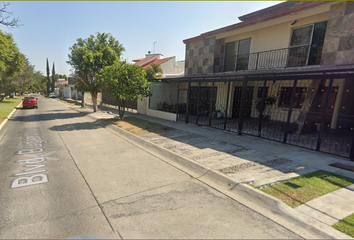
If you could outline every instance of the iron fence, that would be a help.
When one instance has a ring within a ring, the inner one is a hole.
[[[107,94],[103,93],[102,94],[102,103],[114,106],[117,106],[117,100]],[[126,108],[134,109],[137,110],[137,101],[126,101]]]
[[[172,99],[168,104],[174,106],[173,112],[177,114],[177,120],[238,133],[250,135],[340,156],[354,160],[354,96],[352,92],[354,88],[354,73],[346,74],[334,74],[326,77],[323,72],[310,75],[303,73],[298,73],[292,76],[257,76],[229,77],[224,80],[219,77],[201,77],[180,79],[175,81],[160,83],[159,91],[155,91],[152,97],[162,102]],[[167,111],[161,108],[157,110]]]

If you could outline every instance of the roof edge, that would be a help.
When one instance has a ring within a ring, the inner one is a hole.
[[[247,26],[255,24],[261,22],[272,20],[280,17],[299,12],[312,8],[313,8],[331,3],[334,1],[305,1],[300,4],[294,5],[294,3],[289,1],[289,2],[282,3],[242,16],[239,18],[245,19],[249,19],[249,20],[238,23],[207,32],[202,34],[198,36],[183,40],[184,45],[185,44],[194,42],[222,33],[243,28]],[[261,15],[264,11],[268,12],[265,16],[261,17]],[[273,10],[277,8],[277,12],[273,13],[268,13]]]

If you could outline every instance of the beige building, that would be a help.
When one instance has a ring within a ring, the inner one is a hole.
[[[248,70],[271,69],[297,67],[326,66],[353,65],[354,61],[353,50],[354,26],[352,22],[354,18],[353,2],[300,2],[293,1],[283,3],[239,17],[242,22],[229,26],[208,32],[183,41],[186,45],[185,70],[186,76]]]
[[[185,66],[185,76],[154,84],[152,89],[153,95],[149,101],[149,108],[168,114],[168,118],[244,134],[252,135],[346,157],[354,160],[354,76],[354,2],[300,1],[289,1],[239,17],[241,22],[201,34],[183,41],[186,45]],[[161,89],[170,89],[162,92]]]

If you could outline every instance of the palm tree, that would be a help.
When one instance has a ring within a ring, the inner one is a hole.
[[[150,81],[155,79],[162,78],[163,71],[160,65],[161,64],[158,64],[152,63],[149,68],[146,69],[146,78]]]

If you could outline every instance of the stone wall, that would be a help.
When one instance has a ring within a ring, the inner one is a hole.
[[[205,74],[210,74],[214,72],[213,67],[214,63],[215,41],[215,36],[214,38],[210,38],[199,41],[186,44],[185,68],[185,76]]]
[[[324,45],[322,55],[322,60],[321,65],[333,66],[338,65],[345,65],[354,64],[354,2],[348,1],[334,3],[330,8],[329,17]]]

